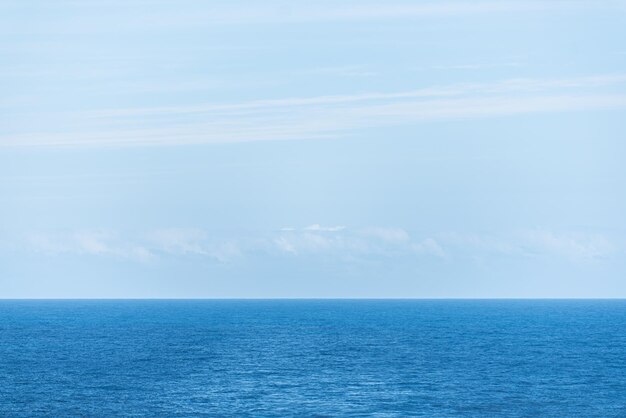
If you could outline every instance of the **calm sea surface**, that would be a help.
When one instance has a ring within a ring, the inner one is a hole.
[[[599,417],[626,416],[626,301],[307,301],[0,301],[0,416],[195,416],[347,416],[542,416]]]

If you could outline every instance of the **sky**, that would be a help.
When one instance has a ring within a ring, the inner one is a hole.
[[[626,292],[626,0],[542,0],[287,1],[3,0],[0,4],[0,298],[625,298]]]

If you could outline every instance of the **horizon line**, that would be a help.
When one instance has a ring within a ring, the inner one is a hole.
[[[626,297],[417,297],[413,298],[401,297],[387,297],[383,298],[369,297],[271,297],[264,298],[258,297],[249,297],[245,298],[229,297],[185,298],[154,298],[142,297],[130,298],[49,298],[45,297],[39,298],[28,298],[0,298],[0,302],[11,301],[456,301],[490,301],[507,300],[514,301],[553,300],[555,301],[560,300],[565,301],[569,300],[592,301],[626,301]]]

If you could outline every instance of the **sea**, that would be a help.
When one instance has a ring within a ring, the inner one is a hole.
[[[0,301],[0,416],[101,417],[130,416],[168,417],[323,416],[437,417],[626,417],[626,301],[616,300],[44,300]]]

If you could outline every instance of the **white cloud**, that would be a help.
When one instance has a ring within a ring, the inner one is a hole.
[[[626,94],[615,93],[615,86],[626,84],[626,74],[608,75],[548,80],[512,79],[494,83],[472,84],[458,84],[392,93],[375,93],[252,101],[235,104],[213,104],[190,106],[119,109],[58,114],[57,131],[43,132],[24,131],[0,136],[0,146],[106,146],[209,143],[327,138],[346,135],[354,130],[371,127],[397,126],[435,120],[452,120],[470,118],[484,118],[518,114],[575,111],[626,107]]]
[[[534,252],[545,253],[565,257],[572,260],[586,260],[603,258],[613,254],[616,250],[613,244],[604,236],[597,234],[574,233],[570,232],[566,233],[557,233],[545,230],[531,230],[524,234],[527,244]]]
[[[232,240],[228,240],[212,247],[208,253],[211,257],[220,262],[223,263],[229,262],[234,259],[242,255],[241,250],[236,242]]]
[[[141,246],[132,246],[129,252],[130,258],[139,261],[144,262],[148,262],[156,259],[156,255],[152,251],[145,247]]]
[[[527,0],[422,1],[418,2],[401,1],[387,2],[353,2],[349,4],[338,2],[268,2],[231,5],[217,2],[200,2],[202,8],[188,1],[178,1],[175,9],[168,7],[168,3],[150,2],[148,8],[146,3],[134,1],[130,2],[118,0],[103,2],[95,6],[98,13],[93,13],[93,7],[87,8],[80,2],[55,2],[56,7],[63,6],[68,17],[64,19],[63,15],[47,20],[45,24],[20,26],[18,22],[6,20],[2,33],[70,33],[79,34],[109,32],[113,25],[118,32],[153,31],[180,27],[261,24],[301,24],[332,21],[370,21],[399,20],[492,14],[555,12],[604,8],[616,12],[624,11],[623,5],[619,2],[608,0],[553,0],[549,1]],[[122,8],[126,11],[122,16],[118,11]]]
[[[176,254],[194,254],[205,255],[207,252],[202,243],[206,240],[207,236],[205,231],[198,229],[168,228],[154,231],[150,235],[150,240],[157,244],[157,248],[164,252]]]
[[[37,252],[41,252],[47,254],[53,254],[66,253],[71,251],[71,247],[67,241],[58,237],[52,236],[48,234],[38,233],[32,233],[26,235],[25,239],[27,246],[31,249]]]
[[[369,70],[359,66],[343,66],[339,67],[319,67],[303,71],[300,73],[307,75],[323,76],[346,77],[370,77],[378,75],[376,71]]]
[[[402,257],[420,259],[427,257],[450,260],[496,260],[504,258],[539,258],[580,262],[605,259],[622,252],[614,241],[603,235],[577,232],[557,232],[537,229],[508,234],[444,233],[413,237],[402,228],[374,227],[355,230],[333,227],[324,227],[314,224],[313,228],[263,233],[247,237],[240,236],[226,236],[211,239],[208,232],[200,229],[169,228],[156,230],[138,237],[128,237],[108,231],[81,231],[62,233],[38,233],[27,236],[26,243],[30,250],[51,255],[69,254],[98,257],[108,257],[143,262],[174,257],[198,257],[225,263],[254,254],[268,256],[283,254],[295,257],[303,256],[330,257],[340,260]]]
[[[533,229],[514,233],[500,234],[445,233],[437,235],[437,242],[446,253],[455,256],[480,258],[484,259],[505,257],[526,258],[550,258],[575,262],[609,257],[617,252],[616,245],[607,237],[600,234],[593,234],[573,231],[557,232],[540,229]]]
[[[167,228],[154,231],[148,235],[150,242],[154,245],[156,250],[169,255],[184,256],[192,255],[199,256],[208,257],[220,262],[227,262],[241,255],[241,250],[236,240],[230,239],[222,240],[214,239],[210,239],[209,234],[205,230],[190,228]]]
[[[441,64],[415,68],[420,71],[427,70],[481,70],[504,67],[512,68],[513,67],[519,67],[523,65],[519,62],[515,61],[506,61],[508,62],[492,63],[475,63],[453,64]]]
[[[70,253],[77,253],[95,255],[111,254],[115,252],[111,246],[111,242],[114,238],[110,233],[103,231],[83,231],[68,233],[63,233],[49,234],[37,233],[29,234],[26,238],[28,244],[37,251],[49,254]]]
[[[325,227],[315,224],[301,230],[285,231],[277,238],[272,241],[277,249],[283,253],[296,254],[324,254],[332,256],[389,256],[395,254],[409,254],[410,237],[407,232],[399,228],[374,227],[357,230],[349,230],[342,226]]]
[[[605,74],[589,76],[554,79],[541,79],[519,78],[509,79],[488,83],[461,83],[444,86],[439,85],[420,89],[386,93],[363,93],[347,95],[329,95],[313,97],[297,97],[278,99],[255,100],[231,104],[208,104],[188,106],[145,107],[141,108],[109,109],[94,111],[80,112],[79,115],[96,118],[142,116],[151,116],[181,114],[207,114],[238,115],[238,112],[263,111],[270,109],[301,107],[321,105],[341,105],[355,103],[371,103],[410,99],[422,99],[487,94],[508,94],[516,92],[533,92],[564,88],[586,88],[607,86],[626,83],[626,74]]]
[[[525,256],[527,253],[522,246],[519,237],[508,235],[497,235],[485,233],[465,233],[447,232],[437,235],[437,241],[441,243],[452,253],[465,256]]]
[[[310,231],[331,232],[337,232],[345,229],[345,226],[322,226],[318,224],[313,224],[304,228],[305,231]]]
[[[31,250],[51,255],[68,254],[111,257],[121,259],[131,260],[143,262],[147,262],[156,259],[155,255],[148,247],[121,239],[113,233],[109,231],[97,230],[82,230],[73,232],[41,233],[34,233],[26,236],[26,243]]]
[[[412,250],[417,254],[422,255],[430,255],[442,258],[446,257],[446,253],[441,246],[435,239],[431,238],[427,238],[417,243],[411,245]]]
[[[105,241],[111,238],[109,234],[105,232],[96,231],[96,232],[91,231],[87,232],[83,231],[73,235],[80,250],[86,252],[86,253],[95,255],[106,254],[114,252]]]
[[[360,231],[366,236],[373,237],[384,241],[391,242],[407,242],[410,238],[408,233],[404,230],[400,228],[371,227],[373,228],[367,228]]]
[[[342,247],[341,240],[336,237],[329,238],[318,234],[308,233],[303,233],[299,238],[299,245],[309,251],[318,252],[327,250],[338,249]]]
[[[292,243],[287,237],[282,236],[277,238],[273,241],[280,251],[283,252],[287,253],[296,254],[297,252],[295,247]]]
[[[274,246],[281,252],[294,255],[313,254],[319,254],[326,253],[330,254],[346,250],[346,240],[343,236],[336,234],[331,235],[320,233],[324,231],[299,231],[282,235],[272,239]]]

